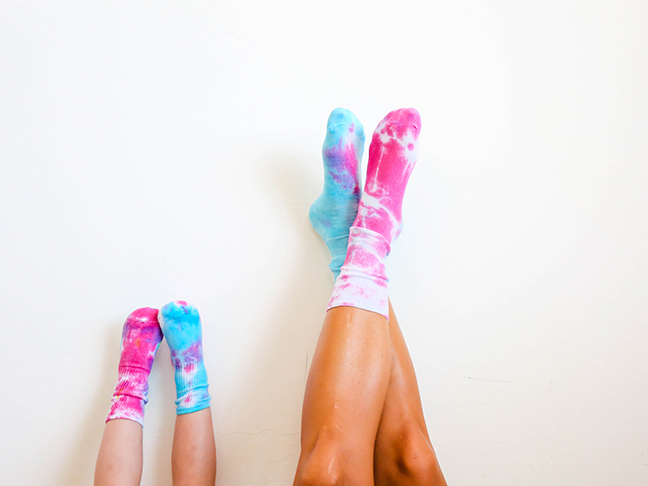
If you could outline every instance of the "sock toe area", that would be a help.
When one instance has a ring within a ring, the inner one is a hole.
[[[132,311],[127,318],[122,330],[122,341],[132,342],[133,341],[139,344],[132,349],[126,350],[126,354],[133,353],[136,349],[140,351],[145,346],[152,346],[156,347],[152,350],[154,356],[157,346],[162,339],[162,332],[158,321],[159,311],[153,308],[145,307]]]
[[[349,110],[342,108],[335,108],[328,117],[327,128],[328,137],[332,136],[339,137],[348,131],[350,134],[354,134],[359,137],[364,138],[364,128],[362,124],[354,114]]]
[[[389,112],[383,119],[378,126],[378,128],[384,127],[390,136],[395,136],[400,139],[406,132],[411,131],[415,139],[418,138],[418,134],[421,129],[421,116],[417,110],[413,108],[402,108]]]
[[[360,123],[356,116],[349,110],[344,108],[338,107],[333,110],[330,114],[327,123],[327,129],[331,131],[340,125],[360,124]]]
[[[174,320],[192,318],[192,317],[197,318],[199,317],[196,307],[184,301],[178,300],[180,301],[173,301],[165,305],[160,309],[159,314],[160,323],[163,320]]]
[[[182,353],[193,346],[200,343],[202,338],[201,321],[199,313],[195,306],[188,304],[184,301],[173,301],[162,307],[158,316],[160,326],[170,348],[172,356],[172,362],[177,353]]]
[[[144,308],[139,308],[130,313],[127,319],[131,321],[139,321],[145,323],[151,321],[157,321],[158,315],[158,309],[147,307],[142,307]]]
[[[417,130],[419,130],[421,126],[421,120],[419,112],[413,108],[401,108],[388,113],[382,121],[386,124],[398,124],[409,125],[413,126]]]

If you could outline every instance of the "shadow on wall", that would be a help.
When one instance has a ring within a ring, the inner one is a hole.
[[[309,350],[314,349],[321,325],[332,281],[327,265],[328,251],[310,226],[307,215],[309,207],[321,191],[304,171],[304,161],[279,157],[269,157],[264,176],[268,200],[281,202],[278,208],[285,211],[291,224],[296,228],[297,241],[288,248],[291,272],[280,275],[281,292],[272,307],[257,317],[262,321],[262,336],[255,336],[256,348],[246,361],[247,367],[240,371],[240,382],[246,384],[237,396],[230,397],[236,408],[234,421],[249,425],[248,431],[231,433],[221,441],[227,443],[227,460],[234,463],[218,472],[217,484],[245,484],[284,485],[292,482],[298,459],[302,401],[310,359]],[[318,243],[322,260],[318,259]],[[249,424],[249,417],[254,417],[253,424]]]

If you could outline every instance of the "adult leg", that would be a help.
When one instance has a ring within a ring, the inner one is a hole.
[[[193,413],[177,415],[176,419],[172,452],[172,473],[174,486],[211,486],[215,485],[216,469],[216,453],[211,412],[209,407]]]
[[[388,324],[386,318],[376,313],[351,307],[336,307],[327,313],[310,370],[305,394],[302,421],[301,452],[294,485],[342,485],[373,486],[373,453],[375,439],[387,391],[390,373],[391,359]]]
[[[387,282],[384,263],[393,242],[400,232],[402,200],[409,176],[416,162],[420,120],[416,110],[404,109],[389,113],[379,124],[372,138],[365,189],[360,199],[353,225],[347,232],[348,222],[355,211],[358,176],[357,167],[362,137],[356,138],[358,123],[349,113],[345,114],[346,123],[331,124],[335,111],[329,119],[328,132],[324,147],[325,181],[324,192],[311,210],[310,217],[314,227],[327,243],[333,257],[331,268],[336,275],[339,251],[348,237],[346,258],[337,278],[310,372],[304,403],[302,423],[302,451],[294,484],[373,485],[373,457],[375,440],[389,382],[391,356],[389,340]],[[340,204],[338,199],[344,200],[349,204]]]
[[[327,313],[310,370],[304,400],[301,437],[302,449],[294,484],[299,485],[321,484],[348,484],[373,485],[373,446],[386,392],[390,365],[388,328],[386,318],[376,313],[349,307],[336,307]],[[361,192],[359,168],[364,144],[364,129],[358,119],[348,110],[336,108],[329,117],[322,153],[324,164],[324,190],[311,207],[309,217],[314,228],[323,238],[330,250],[332,259],[330,267],[336,279],[347,254],[349,230],[356,217]]]
[[[418,386],[412,361],[393,309],[390,302],[390,313],[389,328],[391,341],[392,363],[390,381],[376,439],[374,459],[375,482],[377,486],[393,486],[446,485],[429,437],[423,413]]]

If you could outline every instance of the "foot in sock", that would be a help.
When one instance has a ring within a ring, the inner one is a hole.
[[[171,360],[175,370],[175,378],[177,395],[176,406],[178,415],[195,412],[209,407],[211,399],[208,392],[207,375],[203,360],[202,345],[202,334],[200,317],[196,308],[183,301],[176,301],[168,304],[160,309],[159,320],[161,327],[170,349]]]
[[[379,313],[388,318],[389,313],[385,261],[393,242],[402,231],[402,203],[408,180],[418,158],[418,140],[421,123],[419,113],[411,108],[392,111],[380,122],[373,135],[369,151],[369,158],[365,188],[360,201],[356,218],[350,230],[348,249],[344,265],[338,278],[328,307],[351,306]]]
[[[158,309],[142,308],[136,310],[129,315],[123,327],[121,347],[121,355],[118,370],[118,379],[107,418],[106,422],[116,419],[128,419],[143,425],[144,406],[148,401],[148,379],[156,353],[163,336],[158,321]]]
[[[314,229],[322,236],[331,254],[332,259],[329,266],[336,279],[339,274],[347,252],[349,229],[356,216],[361,192],[360,187],[360,168],[365,138],[363,126],[351,111],[337,108],[330,114],[327,125],[327,132],[322,151],[325,175],[323,192],[310,208],[309,218]]]

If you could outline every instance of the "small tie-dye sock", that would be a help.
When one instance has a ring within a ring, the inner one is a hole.
[[[207,375],[203,360],[201,322],[197,309],[183,301],[174,301],[160,308],[159,319],[161,327],[170,349],[171,360],[175,370],[175,379],[177,395],[177,415],[195,412],[209,407],[211,398],[208,392],[208,386]]]
[[[349,229],[355,219],[361,192],[359,171],[365,140],[364,129],[362,125],[351,111],[337,107],[330,115],[327,124],[327,133],[322,150],[324,166],[324,187],[322,193],[310,208],[309,217],[312,226],[324,240],[330,252],[332,259],[329,266],[336,279],[339,274],[347,252]]]
[[[148,379],[156,352],[163,337],[158,321],[158,309],[142,308],[136,310],[129,315],[123,327],[121,346],[121,355],[118,370],[118,379],[107,418],[106,422],[116,419],[128,419],[143,425],[144,406],[148,401]]]
[[[373,135],[369,151],[367,178],[356,218],[350,230],[349,245],[344,265],[337,280],[328,307],[349,306],[376,312],[388,318],[389,314],[385,260],[391,249],[391,244],[402,231],[402,203],[406,186],[418,156],[418,140],[421,123],[419,113],[411,108],[392,111],[380,122]]]

